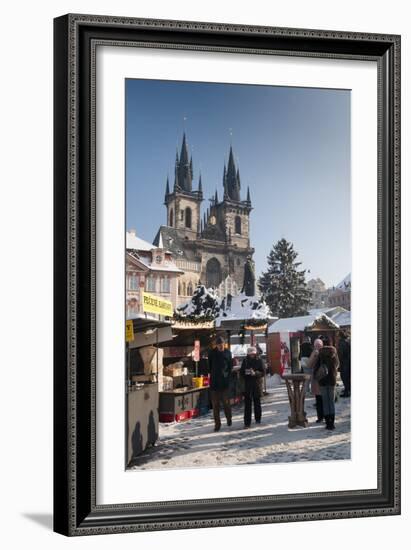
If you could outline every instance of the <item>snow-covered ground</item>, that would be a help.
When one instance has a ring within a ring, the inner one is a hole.
[[[221,466],[247,464],[350,459],[350,399],[339,399],[336,405],[336,429],[332,431],[325,430],[325,425],[315,423],[316,417],[313,397],[307,397],[305,408],[309,422],[308,427],[288,429],[289,405],[285,383],[281,383],[268,388],[268,394],[262,398],[262,422],[259,426],[254,423],[246,431],[243,427],[243,404],[233,406],[233,422],[231,428],[227,426],[222,412],[222,429],[215,434],[212,413],[182,423],[160,424],[160,436],[156,446],[148,449],[134,461],[132,468],[143,469],[158,469]]]

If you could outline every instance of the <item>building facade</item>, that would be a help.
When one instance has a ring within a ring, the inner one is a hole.
[[[153,244],[159,247],[163,247],[172,253],[177,267],[185,273],[178,280],[178,303],[184,303],[200,282],[208,288],[217,289],[222,296],[228,292],[235,293],[242,289],[244,265],[248,257],[252,257],[254,251],[250,243],[250,213],[252,209],[249,188],[245,201],[241,197],[240,173],[235,163],[232,147],[230,147],[228,163],[224,168],[222,182],[222,200],[219,199],[218,189],[210,200],[210,204],[202,214],[201,207],[204,200],[201,177],[198,182],[197,189],[193,189],[193,163],[188,151],[187,141],[184,133],[180,155],[176,155],[174,175],[174,183],[172,191],[167,177],[164,205],[166,209],[166,224],[159,228]]]
[[[126,318],[131,319],[143,313],[142,302],[142,293],[145,291],[172,302],[174,309],[178,304],[178,278],[184,273],[176,265],[170,252],[138,238],[133,230],[126,233]]]
[[[330,292],[330,290],[326,288],[325,283],[319,278],[314,279],[310,279],[307,283],[307,287],[311,292],[311,299],[310,306],[313,308],[321,308],[328,305],[328,301]]]
[[[335,288],[331,289],[328,300],[328,305],[333,307],[340,306],[350,311],[351,309],[351,273],[346,276],[344,280],[339,283]]]

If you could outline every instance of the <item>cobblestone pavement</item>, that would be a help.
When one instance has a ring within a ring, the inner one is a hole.
[[[223,415],[222,429],[216,434],[213,430],[213,421],[211,413],[185,422],[166,424],[160,424],[160,436],[156,446],[148,449],[132,463],[131,469],[171,469],[183,467],[202,467],[250,464],[276,463],[349,459],[351,450],[350,439],[350,399],[339,399],[336,405],[336,430],[331,432],[325,429],[324,424],[317,424],[313,397],[307,397],[305,407],[309,422],[308,428],[288,429],[289,406],[285,384],[283,383],[269,390],[262,400],[263,415],[261,425],[254,424],[246,431],[243,427],[243,404],[233,406],[233,425],[227,428]]]

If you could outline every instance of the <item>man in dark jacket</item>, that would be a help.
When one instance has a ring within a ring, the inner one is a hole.
[[[341,332],[339,335],[338,350],[338,354],[340,365],[340,372],[342,381],[344,385],[344,391],[341,395],[341,397],[350,397],[351,389],[351,349],[350,342],[345,332]]]
[[[261,389],[260,380],[264,375],[264,366],[262,360],[257,356],[255,347],[249,347],[247,351],[247,356],[244,360],[240,369],[240,374],[243,378],[244,382],[244,397],[245,401],[244,406],[244,427],[246,428],[250,427],[252,414],[252,405],[254,405],[254,414],[256,423],[260,425],[262,413],[261,404]]]
[[[208,355],[208,359],[210,376],[210,395],[212,406],[215,426],[214,431],[219,431],[221,427],[220,412],[220,403],[222,403],[228,426],[232,426],[232,416],[229,398],[229,384],[233,362],[231,352],[225,348],[223,337],[218,337],[216,341],[216,348],[211,350]]]

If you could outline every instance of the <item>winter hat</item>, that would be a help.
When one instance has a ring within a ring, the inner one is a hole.
[[[218,338],[217,336],[216,343],[217,344],[224,344],[225,342],[223,337],[219,336]]]
[[[248,347],[247,351],[247,355],[256,354],[257,352],[256,347],[252,346]]]
[[[323,346],[324,345],[322,340],[320,339],[316,339],[314,342],[314,348],[318,350],[322,348]]]

